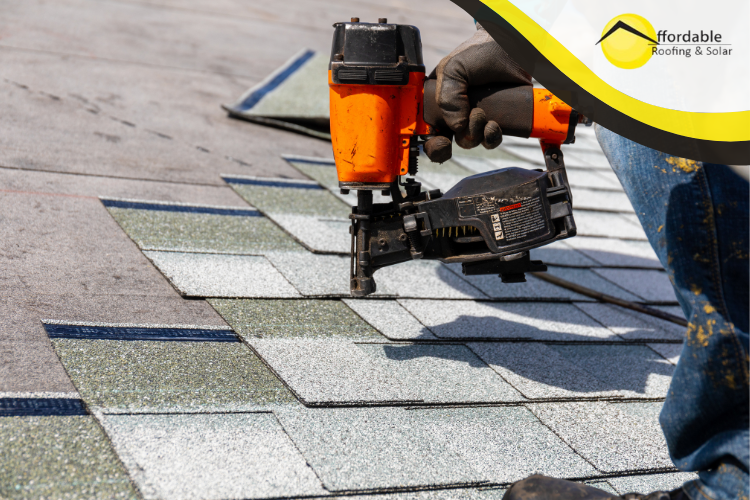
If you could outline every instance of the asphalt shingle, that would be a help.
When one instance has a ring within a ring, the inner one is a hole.
[[[453,303],[447,308],[445,302],[433,300],[417,300],[399,299],[400,304],[432,331],[437,337],[445,339],[484,339],[505,340],[514,339],[560,341],[594,341],[609,340],[620,341],[621,339],[583,313],[571,304],[539,303],[526,302],[516,303],[497,303],[466,301]]]
[[[674,367],[647,347],[638,345],[553,345],[537,343],[513,343],[509,344],[491,343],[470,343],[469,347],[483,360],[526,397],[532,399],[622,397],[651,399],[665,396]]]
[[[662,269],[661,264],[649,243],[640,241],[628,241],[612,238],[597,238],[580,236],[566,240],[568,245],[589,257],[601,265],[605,266]]]
[[[528,405],[529,409],[547,426],[600,471],[610,473],[625,471],[641,471],[673,468],[662,431],[658,422],[658,416],[663,403],[562,403],[554,405]]]
[[[272,222],[257,211],[251,209],[245,210],[229,209],[238,213],[231,215],[211,213],[108,207],[109,212],[128,235],[143,250],[163,250],[168,251],[262,255],[265,251],[301,250],[300,246],[288,235]]]
[[[594,474],[594,469],[576,455],[525,409],[520,407],[408,410],[391,408],[279,411],[279,419],[327,489],[332,491],[428,485],[444,485],[488,481],[492,483],[509,483],[535,472],[562,477],[583,477]]]
[[[622,288],[640,297],[644,300],[650,302],[677,302],[674,290],[668,276],[665,272],[653,270],[606,269],[595,269],[593,271]]]
[[[7,499],[52,498],[80,499],[89,498],[134,499],[139,497],[102,430],[92,416],[31,416],[27,417],[0,417],[0,497]]]
[[[53,344],[69,375],[84,400],[91,406],[133,411],[160,410],[206,411],[217,408],[230,409],[251,409],[270,404],[295,403],[294,398],[248,347],[239,342],[192,342],[52,339]]]
[[[669,361],[671,364],[676,365],[681,355],[683,347],[683,343],[677,344],[673,344],[653,343],[647,345],[656,352]]]
[[[618,494],[622,495],[635,492],[635,493],[648,494],[657,491],[669,492],[680,487],[686,482],[698,479],[697,473],[683,472],[673,472],[645,475],[638,475],[608,478],[608,480],[616,490]]]
[[[238,334],[245,338],[294,338],[298,337],[313,338],[339,337],[352,339],[383,340],[379,333],[359,317],[342,302],[335,300],[295,300],[209,299],[209,302]]]
[[[626,216],[632,214],[615,213],[611,213],[574,209],[574,218],[576,222],[577,230],[577,234],[581,236],[586,236],[603,237],[633,240],[648,241],[645,233],[639,223]]]
[[[626,194],[620,191],[605,190],[574,187],[571,186],[571,191],[576,209],[590,210],[623,213],[633,212],[633,208]]]
[[[632,294],[608,280],[595,273],[593,269],[584,269],[549,266],[547,272],[552,275],[556,276],[565,280],[588,288],[601,293],[629,301],[638,302],[642,301],[641,297]]]
[[[269,498],[326,494],[320,483],[272,413],[247,413],[242,414],[142,415],[104,415],[103,424],[121,458],[146,499],[163,499],[167,500],[193,498],[217,499],[228,498]]]
[[[420,399],[427,403],[483,403],[525,401],[522,396],[464,345],[365,344],[360,342],[357,346],[373,358],[377,359],[410,388],[418,393]]]
[[[685,334],[685,327],[651,316],[610,304],[596,303],[576,303],[577,307],[624,339],[631,341],[681,341]]]
[[[589,267],[596,266],[598,263],[579,251],[568,245],[569,239],[565,241],[557,241],[545,246],[536,248],[530,251],[530,258],[533,260],[542,260],[545,264],[578,267]]]
[[[421,400],[419,393],[397,377],[385,364],[368,355],[351,341],[333,338],[323,339],[310,339],[302,338],[290,339],[275,338],[271,339],[250,339],[248,342],[265,362],[284,382],[304,404],[311,406],[333,406],[417,402]]]
[[[252,256],[146,251],[145,254],[183,296],[194,297],[300,297],[299,293],[274,267],[264,256]]]
[[[463,276],[462,267],[460,263],[446,265],[449,269],[488,296],[494,299],[531,301],[591,301],[592,299],[542,280],[531,275],[526,275],[526,283],[505,283],[496,275],[483,275]]]
[[[395,300],[373,300],[343,299],[343,302],[364,320],[390,340],[433,340],[437,339],[428,328],[421,323]]]

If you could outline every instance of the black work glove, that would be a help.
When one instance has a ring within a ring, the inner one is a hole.
[[[513,61],[481,25],[477,23],[477,32],[468,40],[463,43],[441,61],[428,78],[437,78],[436,99],[446,125],[455,133],[456,142],[461,148],[470,149],[482,144],[488,149],[496,148],[502,141],[502,131],[496,122],[488,121],[483,110],[479,108],[471,109],[468,94],[469,87],[495,83],[525,85],[532,85],[531,76]],[[451,157],[451,142],[447,137],[436,136],[425,142],[424,151],[432,161],[441,163]]]

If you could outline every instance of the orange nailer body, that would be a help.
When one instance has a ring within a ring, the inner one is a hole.
[[[578,115],[571,107],[546,89],[533,88],[533,117],[530,138],[539,138],[542,149],[546,151],[549,146],[559,148],[562,144],[573,142],[575,129],[578,119]]]
[[[410,162],[416,164],[417,147],[416,136],[429,134],[429,127],[423,119],[423,108],[425,72],[422,61],[419,31],[413,26],[386,24],[382,18],[382,23],[372,24],[355,22],[335,24],[334,44],[329,72],[330,102],[330,123],[334,157],[340,186],[346,189],[386,189],[401,176],[409,173]]]

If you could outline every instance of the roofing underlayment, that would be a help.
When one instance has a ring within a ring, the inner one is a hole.
[[[286,498],[359,496],[387,499],[499,499],[509,484],[534,473],[583,481],[614,493],[673,488],[695,476],[674,470],[657,419],[682,345],[682,326],[599,302],[529,275],[527,283],[505,285],[495,276],[463,276],[459,267],[418,260],[377,271],[378,294],[361,300],[349,296],[349,206],[353,197],[339,194],[328,142],[228,118],[217,105],[274,80],[262,79],[305,45],[324,53],[340,7],[322,2],[293,2],[282,19],[270,7],[192,2],[193,8],[86,0],[8,5],[6,16],[24,29],[0,39],[4,67],[0,87],[6,106],[0,134],[2,296],[7,314],[0,327],[0,498]],[[564,147],[579,236],[531,252],[555,275],[598,291],[681,315],[671,285],[590,128],[580,128],[576,144]],[[421,157],[418,179],[429,188],[447,189],[462,177],[502,167],[544,168],[536,142],[508,137],[497,151],[457,150],[455,159],[438,166]],[[392,21],[417,23],[422,30],[426,56],[432,65],[472,32],[453,28],[463,14],[448,2],[416,4],[402,14],[388,13]],[[377,18],[383,6],[361,4],[361,17]]]

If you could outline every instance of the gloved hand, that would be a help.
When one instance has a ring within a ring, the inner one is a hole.
[[[488,149],[496,148],[502,141],[502,131],[495,121],[487,121],[484,111],[478,108],[471,109],[468,94],[469,87],[494,83],[525,85],[531,85],[531,76],[513,61],[481,25],[477,22],[477,32],[468,40],[463,43],[441,61],[428,78],[437,78],[436,99],[446,125],[455,133],[456,142],[461,148],[469,149],[482,144]],[[424,151],[432,161],[441,163],[451,157],[451,141],[446,137],[436,136],[425,142]]]

